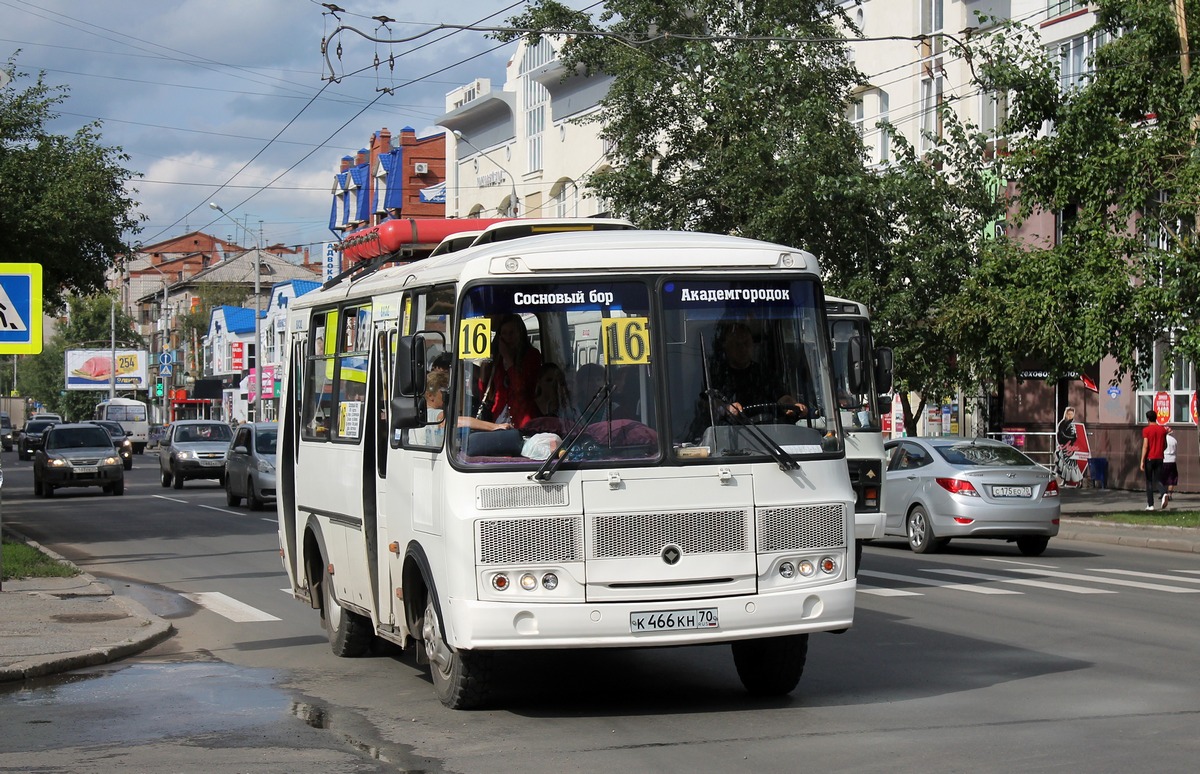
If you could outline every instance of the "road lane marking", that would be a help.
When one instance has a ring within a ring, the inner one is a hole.
[[[858,591],[862,593],[885,597],[918,596],[924,596],[919,592],[913,592],[904,590],[885,587],[877,587],[865,588],[859,585]]]
[[[995,557],[984,557],[985,561],[998,562],[998,563],[1011,564],[1028,567],[1032,567],[1050,569],[1057,569],[1058,565],[1052,565],[1035,563]]]
[[[859,572],[859,576],[863,576],[936,587],[982,594],[1001,595],[1019,595],[1024,593],[1008,589],[999,589],[969,584],[960,584],[936,579],[864,570]]]
[[[1099,589],[1055,583],[1054,582],[1015,578],[961,570],[928,568],[925,571],[978,579],[1068,592],[1080,594],[1112,594],[1119,593],[1113,590]]]
[[[1011,571],[1043,576],[1105,584],[1123,586],[1170,593],[1200,593],[1200,589],[1184,588],[1112,578],[1100,576],[1041,570],[1026,570],[1015,568]]]
[[[191,501],[156,494],[151,496],[153,497],[178,503],[187,504],[191,504]]]
[[[1200,584],[1200,578],[1181,577],[1173,575],[1125,570],[1109,568],[1089,568],[1093,572],[1104,572],[1140,578],[1160,580],[1167,580],[1185,583],[1193,583]]]
[[[225,508],[214,506],[207,505],[203,504],[195,504],[199,506],[198,507],[216,511],[227,514],[232,515],[241,515],[241,512],[229,510]]]
[[[180,595],[196,604],[235,622],[279,621],[280,619],[265,612],[218,592],[201,592],[199,593],[185,593]]]

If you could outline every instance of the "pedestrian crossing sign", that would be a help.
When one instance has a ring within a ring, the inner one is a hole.
[[[10,263],[0,262],[0,354],[38,354],[43,350],[42,331],[42,265],[33,263]]]

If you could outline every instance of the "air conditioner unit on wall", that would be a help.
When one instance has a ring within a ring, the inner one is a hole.
[[[414,165],[414,173],[420,175],[429,173],[429,167],[428,163],[422,162],[416,162]]]

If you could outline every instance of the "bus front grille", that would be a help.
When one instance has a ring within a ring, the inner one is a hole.
[[[482,486],[477,489],[476,498],[476,507],[481,510],[557,506],[567,505],[567,487],[562,484],[520,484],[522,485]]]
[[[757,514],[758,553],[763,553],[841,547],[847,545],[844,530],[844,506],[840,504],[824,504],[818,505],[758,509]]]
[[[546,518],[521,518],[477,521],[477,540],[480,564],[495,564],[573,562],[581,561],[583,557],[583,540],[582,517],[569,516]]]
[[[588,559],[607,559],[656,556],[668,545],[676,545],[687,555],[741,552],[748,550],[749,513],[741,508],[727,510],[648,513],[600,514],[589,518]]]

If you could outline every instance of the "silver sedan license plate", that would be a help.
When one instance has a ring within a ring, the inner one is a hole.
[[[640,633],[718,628],[718,614],[716,608],[703,608],[699,609],[650,612],[634,612],[630,614],[630,628],[632,633]]]
[[[1023,497],[1027,498],[1032,496],[1032,487],[1028,486],[992,486],[992,495],[995,497]]]

